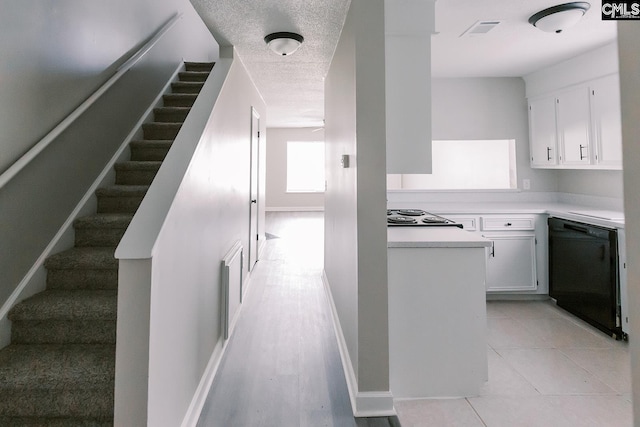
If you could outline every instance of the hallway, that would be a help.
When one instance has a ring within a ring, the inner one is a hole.
[[[276,426],[280,427],[321,426],[353,427],[366,424],[356,423],[353,417],[330,312],[321,278],[323,262],[323,214],[319,212],[296,213],[269,212],[266,219],[267,243],[260,260],[255,266],[240,316],[206,402],[198,425],[204,427],[232,426],[239,427]]]

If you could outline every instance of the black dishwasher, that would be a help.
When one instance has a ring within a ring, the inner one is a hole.
[[[549,295],[556,300],[557,305],[617,339],[621,339],[619,292],[617,234],[617,230],[556,218],[549,218]]]

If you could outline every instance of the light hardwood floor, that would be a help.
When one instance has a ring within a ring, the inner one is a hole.
[[[352,415],[348,392],[340,358],[327,299],[323,288],[321,276],[323,261],[323,213],[267,213],[266,232],[275,237],[268,239],[260,260],[255,266],[240,316],[227,348],[198,424],[203,427],[312,426],[338,426],[353,427],[357,425]]]

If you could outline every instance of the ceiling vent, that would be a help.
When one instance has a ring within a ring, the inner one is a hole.
[[[484,35],[490,31],[503,21],[491,20],[493,21],[478,21],[475,23],[468,29],[460,35],[460,37],[475,36]]]

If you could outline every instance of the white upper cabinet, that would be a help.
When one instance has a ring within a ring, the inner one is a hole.
[[[617,75],[612,75],[556,91],[548,95],[529,99],[529,117],[531,164],[532,168],[551,168],[572,169],[579,168],[622,169],[620,95]]]
[[[552,96],[529,100],[529,123],[530,141],[531,163],[532,167],[537,167],[542,168],[555,166],[558,162],[557,155],[557,141],[556,122],[555,107],[556,99]]]
[[[622,146],[621,123],[620,91],[618,75],[612,75],[593,81],[590,85],[592,128],[592,136],[595,148],[594,157],[594,164],[604,167],[608,167],[618,169],[622,168]]]
[[[563,165],[588,165],[590,162],[589,152],[590,148],[590,117],[589,88],[581,86],[559,93],[556,98],[556,108],[558,139],[561,150],[560,160]]]

